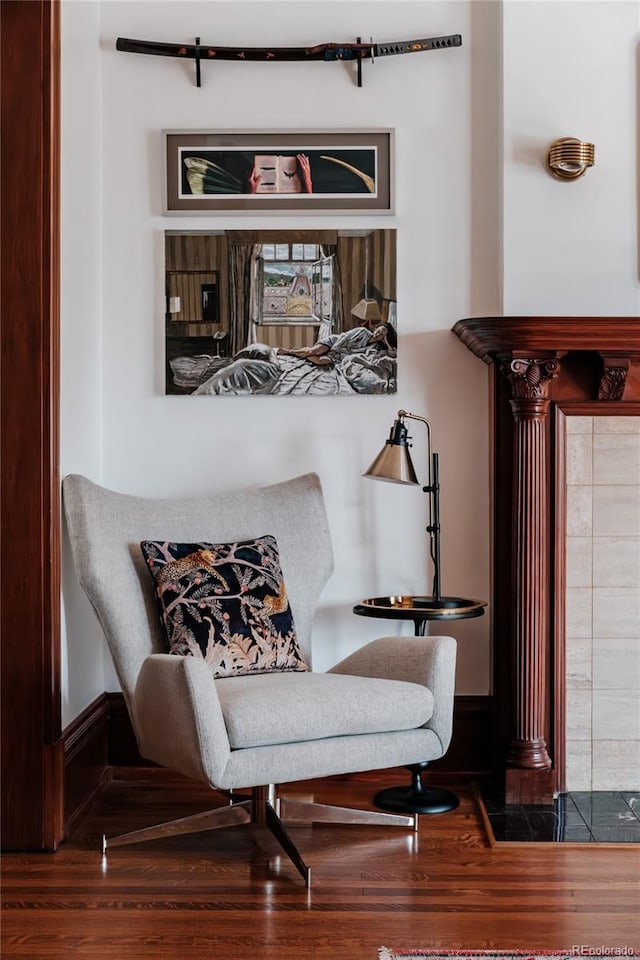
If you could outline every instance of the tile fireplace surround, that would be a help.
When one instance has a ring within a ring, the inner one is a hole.
[[[638,555],[640,531],[634,524],[640,492],[640,317],[496,317],[461,320],[452,329],[469,350],[492,367],[493,459],[493,594],[492,599],[494,731],[493,742],[493,778],[507,805],[543,805],[567,790],[636,790],[640,785],[628,769],[640,748],[640,684],[638,678],[640,627]]]
[[[566,683],[567,789],[572,791],[601,790],[640,791],[640,417],[568,417],[566,443],[567,514],[566,527]]]

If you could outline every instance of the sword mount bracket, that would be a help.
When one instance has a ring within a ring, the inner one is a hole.
[[[198,35],[195,39],[195,55],[194,59],[195,65],[196,85],[199,89],[201,86],[201,55],[200,38]]]
[[[363,77],[362,64],[365,57],[363,55],[356,57],[357,85],[360,89],[363,85]],[[373,38],[370,36],[370,52],[368,58],[371,63],[375,63]],[[362,38],[357,36],[356,40],[357,44],[362,44]]]

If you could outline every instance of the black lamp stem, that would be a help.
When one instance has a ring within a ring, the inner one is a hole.
[[[406,428],[403,422],[404,418],[417,420],[424,423],[427,429],[428,471],[428,485],[423,487],[423,491],[429,495],[429,522],[426,530],[430,539],[430,553],[434,568],[433,589],[433,597],[439,602],[442,598],[440,563],[440,495],[439,472],[439,454],[432,452],[431,435],[431,427],[429,421],[422,417],[404,410],[399,410],[390,438],[390,442],[400,442],[400,430],[403,429],[402,440],[406,440]]]
[[[439,473],[439,457],[438,453],[432,453],[432,466],[430,480],[430,485],[423,488],[429,495],[431,503],[430,520],[427,530],[430,536],[431,546],[431,554],[434,567],[433,596],[438,600],[442,598],[441,587],[440,558],[440,496]]]

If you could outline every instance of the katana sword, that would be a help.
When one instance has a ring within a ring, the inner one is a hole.
[[[309,47],[225,47],[199,43],[198,37],[195,44],[184,44],[121,38],[117,38],[116,49],[120,51],[196,60],[198,87],[200,62],[217,60],[230,61],[289,62],[322,61],[326,62],[345,61],[354,61],[360,66],[365,59],[374,62],[374,58],[458,47],[463,44],[460,33],[430,38],[381,43],[367,42],[345,43],[324,43]]]

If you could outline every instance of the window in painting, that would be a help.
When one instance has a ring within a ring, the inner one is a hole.
[[[258,284],[258,323],[265,324],[289,323],[294,322],[314,324],[321,322],[330,326],[333,318],[333,255],[325,256],[320,244],[294,243],[270,243],[261,245],[259,257]]]

